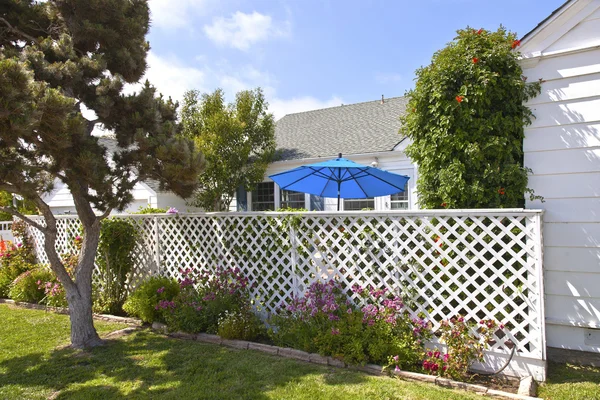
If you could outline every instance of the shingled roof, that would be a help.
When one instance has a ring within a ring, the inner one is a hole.
[[[381,100],[346,105],[287,115],[277,121],[275,132],[278,154],[278,160],[286,160],[337,156],[340,152],[345,155],[387,151],[391,151],[404,138],[399,133],[400,124],[399,117],[405,112],[407,101],[405,97],[386,98],[382,104]]]

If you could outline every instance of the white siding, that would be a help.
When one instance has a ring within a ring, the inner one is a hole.
[[[528,186],[545,198],[545,202],[529,201],[527,207],[545,209],[544,224],[544,257],[547,329],[547,346],[596,352],[600,352],[600,347],[584,344],[584,328],[600,325],[600,50],[592,48],[586,51],[581,49],[600,45],[600,1],[582,1],[570,19],[579,18],[578,24],[559,16],[556,26],[547,26],[542,36],[552,37],[567,26],[573,26],[552,43],[540,48],[525,44],[529,54],[540,54],[537,64],[534,57],[524,62],[524,74],[529,80],[544,79],[541,95],[528,103],[537,118],[524,134],[525,165],[533,170]],[[581,15],[583,9],[588,15]]]
[[[160,208],[168,209],[172,207],[176,208],[180,212],[194,212],[201,211],[201,209],[187,205],[186,200],[172,193],[164,192],[159,192],[157,198],[157,207]]]
[[[135,212],[147,206],[167,208],[171,207],[175,207],[184,212],[189,210],[196,211],[196,208],[186,206],[185,201],[172,193],[166,192],[155,193],[150,187],[142,183],[137,183],[132,191],[133,201],[122,211],[126,213]],[[45,200],[51,208],[54,214],[76,214],[76,209],[71,195],[67,186],[61,182],[57,182],[53,191],[45,196]],[[113,213],[117,213],[116,209]]]

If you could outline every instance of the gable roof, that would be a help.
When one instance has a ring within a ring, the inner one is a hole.
[[[600,16],[600,0],[568,0],[553,12],[549,16],[523,37],[519,50],[522,60],[528,65],[535,65],[542,57],[575,52],[600,46],[600,37],[596,35],[597,21]]]
[[[389,99],[373,101],[340,106],[286,115],[276,122],[275,132],[279,161],[298,159],[337,156],[339,152],[345,155],[387,151],[392,151],[397,144],[405,138],[398,133],[401,126],[399,118],[405,111],[408,100],[404,97],[389,98]]]
[[[540,22],[532,29],[523,36],[522,36],[520,40],[524,41],[537,30],[543,26],[555,16],[559,14],[564,7],[569,3],[577,0],[567,0],[561,5],[557,8],[549,15],[546,18]]]

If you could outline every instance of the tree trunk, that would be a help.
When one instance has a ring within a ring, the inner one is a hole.
[[[91,294],[91,284],[87,285],[80,283],[75,286],[76,290],[67,290],[67,299],[69,307],[71,330],[71,346],[75,348],[86,348],[98,346],[103,343],[97,333],[93,324],[93,320]],[[86,288],[81,286],[89,286]]]

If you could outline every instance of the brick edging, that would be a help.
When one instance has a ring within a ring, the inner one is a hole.
[[[24,302],[18,302],[10,299],[6,299],[0,298],[0,304],[9,304],[17,306],[23,308],[54,312],[55,313],[69,315],[69,309],[62,307],[55,307],[36,304]],[[129,317],[123,317],[105,314],[98,314],[94,313],[93,318],[97,320],[101,320],[111,322],[117,322],[135,326],[142,326],[142,321],[138,319]]]
[[[349,365],[340,360],[327,356],[306,352],[299,350],[246,341],[222,339],[220,336],[206,333],[192,334],[181,332],[168,333],[166,325],[158,323],[152,323],[152,329],[171,337],[186,340],[192,340],[224,346],[237,349],[254,350],[278,356],[306,362],[359,371],[380,376],[387,375],[379,365],[369,364],[363,366]],[[392,373],[402,379],[430,383],[445,388],[460,389],[476,393],[481,395],[507,399],[522,400],[541,400],[540,398],[522,395],[488,388],[484,386],[461,382],[435,376],[406,371],[393,371]]]

